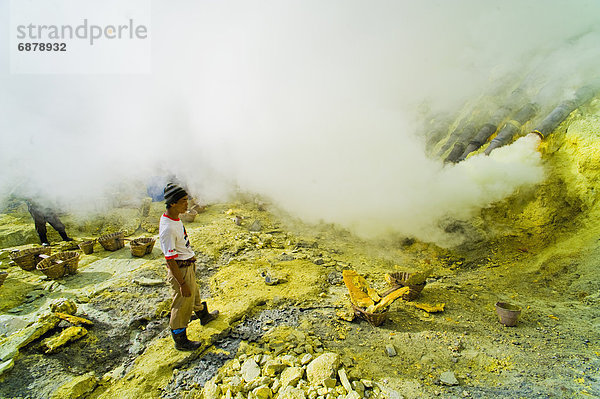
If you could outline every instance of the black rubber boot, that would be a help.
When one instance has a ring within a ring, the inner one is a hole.
[[[217,318],[219,314],[218,310],[211,312],[208,311],[207,303],[204,301],[203,303],[202,301],[203,309],[204,310],[196,311],[195,313],[197,317],[200,321],[201,325],[205,325]]]
[[[69,237],[65,231],[59,231],[59,233],[63,241],[73,241],[73,239]]]
[[[187,338],[186,329],[182,333],[176,334],[171,331],[173,339],[175,343],[175,348],[180,351],[192,351],[197,349],[203,344],[199,341],[191,341]]]

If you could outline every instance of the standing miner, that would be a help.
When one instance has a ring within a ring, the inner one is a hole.
[[[184,225],[178,215],[186,212],[188,205],[188,194],[183,188],[170,182],[164,189],[164,196],[166,204],[166,211],[161,217],[159,227],[159,238],[161,247],[166,259],[168,270],[168,280],[172,287],[173,291],[172,295],[173,299],[169,324],[175,344],[176,350],[196,350],[202,343],[198,341],[191,341],[187,338],[186,329],[194,311],[201,324],[205,325],[218,316],[218,311],[208,312],[206,302],[201,301],[199,290],[196,282],[195,267],[195,254],[191,247]]]
[[[60,235],[64,241],[74,241],[66,234],[65,226],[60,219],[55,211],[47,206],[43,206],[31,199],[27,199],[26,202],[28,210],[34,221],[36,231],[40,239],[41,244],[44,246],[50,245],[47,236],[47,232],[46,223],[49,223]]]

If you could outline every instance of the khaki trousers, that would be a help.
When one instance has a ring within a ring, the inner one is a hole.
[[[192,265],[180,269],[184,279],[190,289],[191,293],[191,297],[182,297],[179,285],[169,269],[168,270],[167,280],[173,289],[172,296],[171,315],[169,325],[172,330],[182,328],[186,328],[189,323],[192,313],[203,309],[202,303],[195,276],[195,264],[190,264]]]

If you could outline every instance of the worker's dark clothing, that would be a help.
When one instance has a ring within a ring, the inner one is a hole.
[[[65,226],[61,221],[54,211],[48,208],[42,207],[30,201],[27,201],[28,209],[34,220],[36,230],[42,244],[48,244],[46,224],[49,223],[60,235],[64,241],[73,241],[67,234],[65,230]]]

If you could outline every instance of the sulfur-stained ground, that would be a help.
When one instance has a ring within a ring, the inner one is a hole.
[[[89,398],[199,397],[202,386],[227,361],[254,346],[270,347],[288,326],[311,339],[311,347],[341,354],[350,378],[375,380],[406,397],[436,397],[526,398],[533,397],[600,397],[600,223],[596,192],[600,189],[600,102],[596,100],[572,114],[540,147],[548,174],[545,182],[482,210],[476,218],[456,224],[467,237],[480,237],[448,250],[406,237],[390,237],[370,242],[332,225],[306,225],[279,210],[275,204],[259,202],[249,195],[227,204],[212,204],[186,227],[198,256],[198,271],[202,293],[211,308],[221,310],[221,317],[204,328],[192,321],[188,335],[205,343],[200,353],[177,353],[168,332],[169,289],[165,284],[146,285],[139,282],[165,279],[165,265],[158,246],[145,258],[132,257],[128,245],[113,253],[96,244],[92,255],[82,255],[77,274],[52,282],[38,271],[28,272],[9,264],[8,250],[35,242],[36,236],[25,208],[14,202],[0,216],[2,270],[10,273],[0,290],[0,332],[5,338],[36,319],[54,299],[69,298],[77,304],[78,314],[95,322],[86,336],[53,354],[45,354],[38,339],[23,348],[11,367],[1,375],[0,398],[43,398],[78,394]],[[397,271],[416,271],[431,267],[433,271],[417,303],[445,304],[443,312],[428,313],[407,302],[396,301],[389,310],[387,322],[376,328],[361,320],[347,321],[338,316],[348,310],[349,303],[340,273],[347,268],[355,270],[381,292],[387,288],[384,274]],[[149,216],[142,216],[139,206],[122,207],[85,219],[67,214],[63,219],[78,241],[121,230],[130,238],[154,235],[163,204],[154,203]],[[523,309],[517,327],[506,327],[500,324],[493,305],[498,301],[513,303]],[[440,382],[441,374],[452,371],[459,384],[451,387]],[[64,323],[43,338],[59,333],[67,327]],[[68,248],[68,244],[56,243],[53,252]],[[398,354],[390,357],[385,348],[391,345]],[[265,276],[281,281],[267,286]],[[239,225],[234,222],[235,215],[243,217]]]

